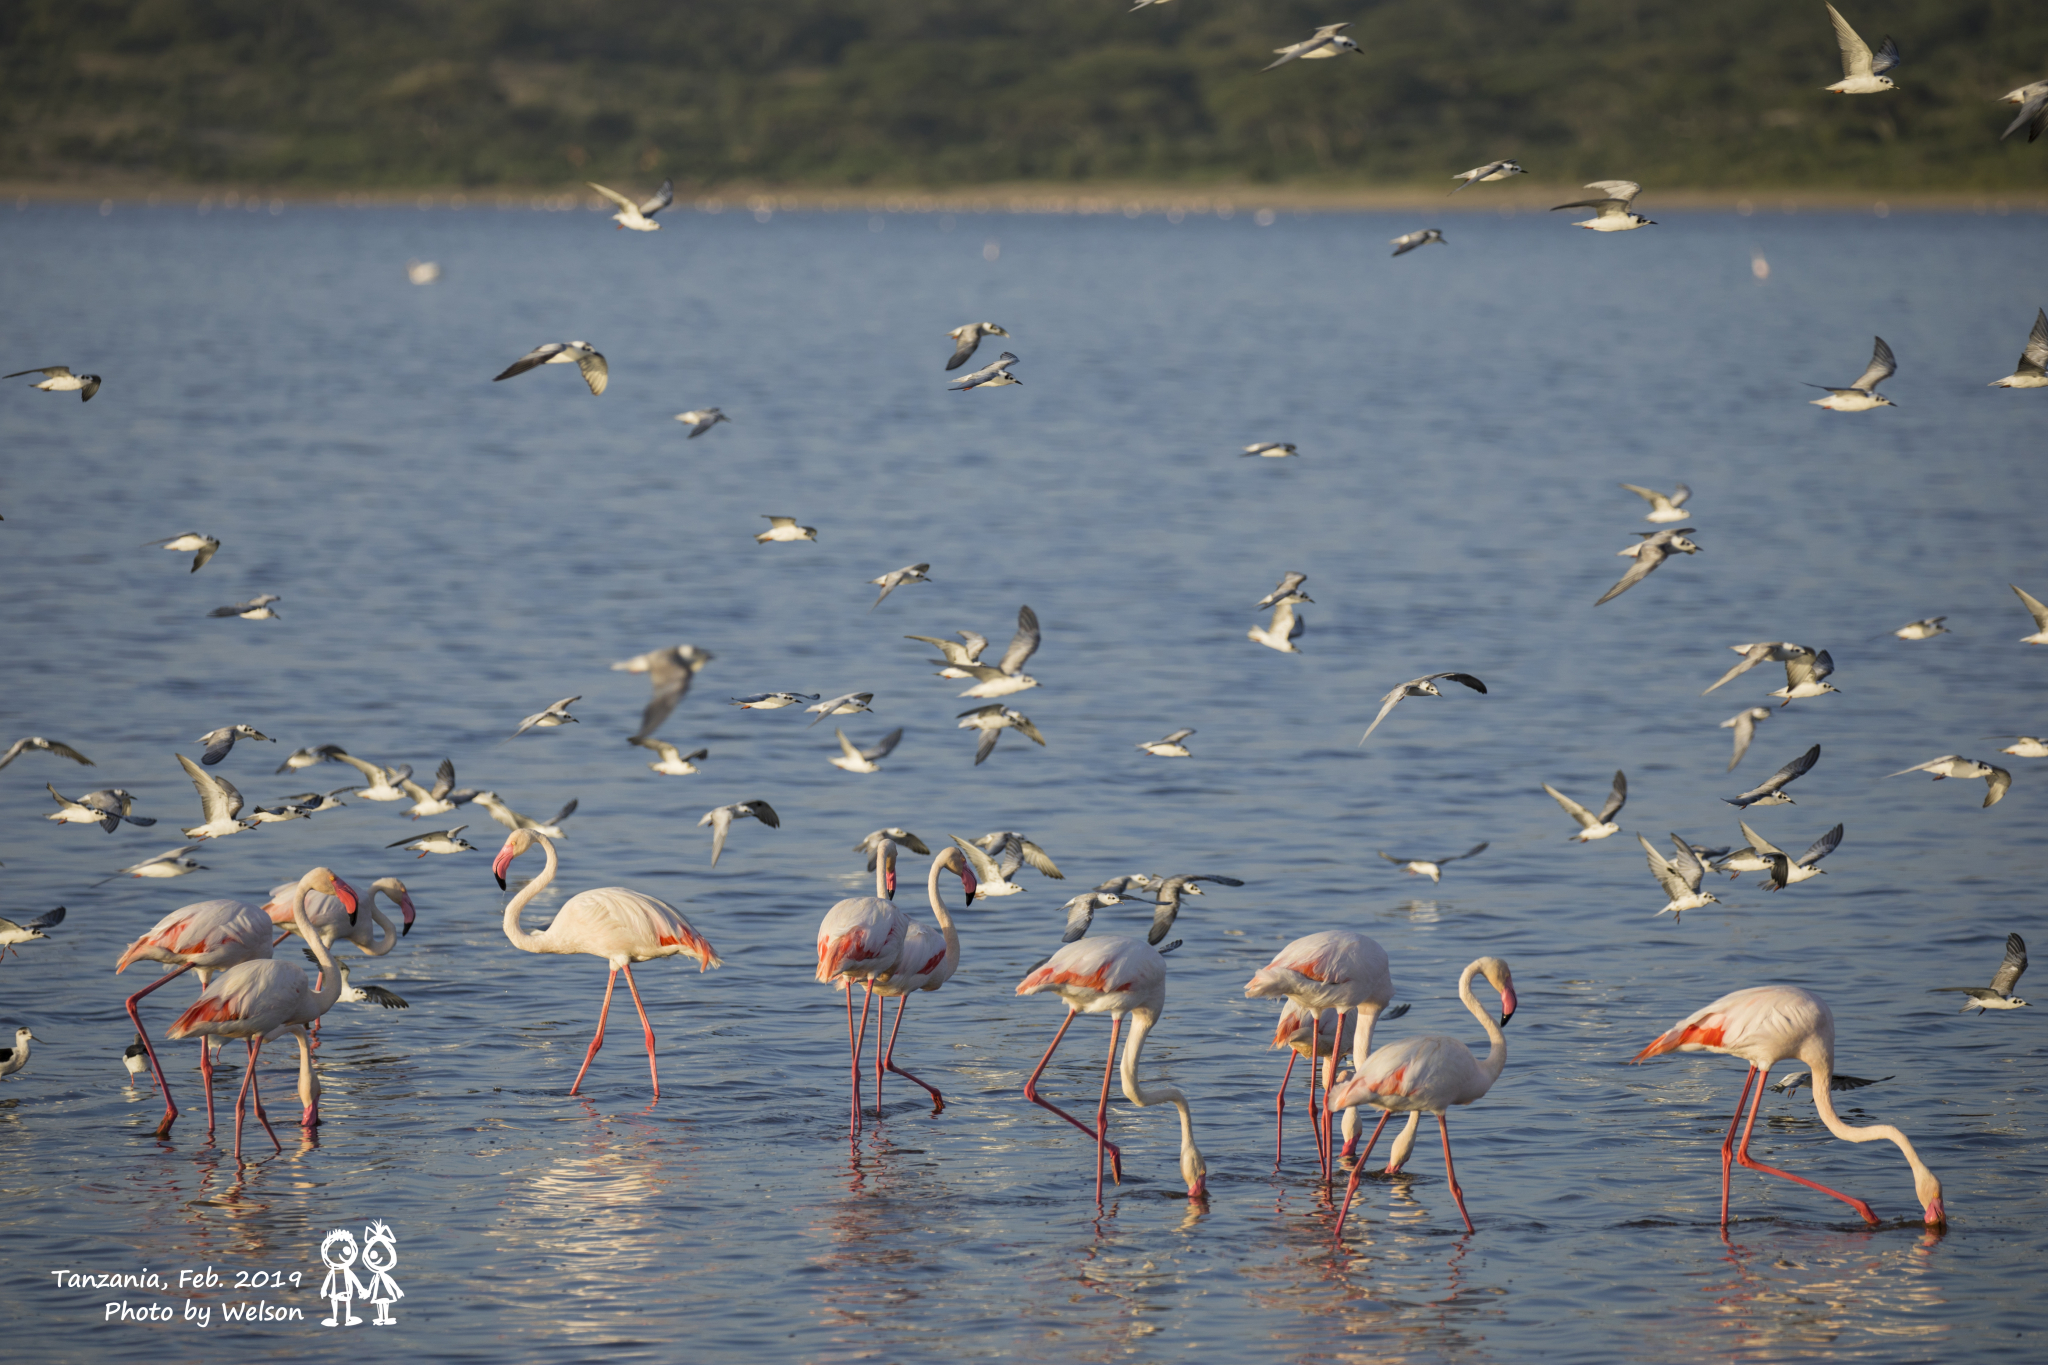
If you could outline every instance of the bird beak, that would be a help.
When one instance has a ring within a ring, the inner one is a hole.
[[[505,872],[515,855],[509,841],[494,858],[492,870],[501,891],[506,888]]]
[[[1501,1026],[1505,1027],[1516,1012],[1517,1006],[1517,997],[1511,982],[1502,987],[1503,1011],[1500,1021]]]
[[[403,925],[401,932],[401,937],[408,934],[415,921],[415,911],[408,893],[401,892],[399,900],[402,913]]]
[[[358,895],[354,889],[339,876],[332,877],[335,895],[347,906],[351,927],[355,924],[358,905]]]
[[[1925,1222],[1928,1227],[1944,1227],[1947,1221],[1942,1199],[1938,1197],[1924,1207]]]
[[[972,872],[965,868],[961,868],[960,874],[965,905],[970,906],[977,892],[978,883]]]
[[[892,901],[897,889],[897,872],[892,860],[885,869],[884,881],[886,898]]]

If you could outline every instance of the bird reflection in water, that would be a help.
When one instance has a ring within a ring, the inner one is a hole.
[[[1414,1177],[1399,1175],[1386,1182],[1394,1207],[1385,1215],[1393,1221],[1350,1225],[1355,1232],[1336,1249],[1317,1248],[1246,1271],[1271,1283],[1255,1296],[1269,1309],[1292,1309],[1305,1315],[1301,1336],[1314,1342],[1319,1356],[1337,1343],[1336,1360],[1370,1359],[1377,1365],[1396,1361],[1487,1358],[1485,1341],[1506,1316],[1505,1289],[1497,1283],[1469,1282],[1465,1265],[1474,1235],[1460,1232],[1446,1251],[1444,1238],[1419,1225],[1434,1222],[1430,1213],[1410,1192]],[[1401,1223],[1418,1224],[1413,1236]]]
[[[1719,1336],[1734,1328],[1737,1350],[1779,1355],[1830,1345],[1853,1353],[1910,1351],[1914,1358],[1938,1358],[1952,1326],[1935,1318],[1947,1303],[1931,1274],[1933,1254],[1943,1237],[1942,1229],[1921,1227],[1922,1235],[1909,1247],[1886,1241],[1883,1230],[1861,1228],[1820,1234],[1813,1240],[1802,1240],[1794,1227],[1772,1218],[1768,1237],[1748,1246],[1722,1231],[1722,1258],[1733,1274],[1703,1279],[1704,1309]]]

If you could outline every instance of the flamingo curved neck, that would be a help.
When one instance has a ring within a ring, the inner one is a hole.
[[[322,972],[320,988],[311,994],[315,1009],[310,1017],[316,1018],[338,1001],[342,988],[341,972],[329,949],[328,943],[314,927],[307,916],[305,904],[310,888],[307,881],[302,879],[295,891],[293,903],[293,921],[298,932],[314,956]]]
[[[365,956],[376,957],[386,955],[395,947],[398,937],[396,928],[377,906],[377,898],[385,893],[373,885],[366,894],[367,904],[365,908],[376,931],[370,937],[370,942],[355,940]]]
[[[557,853],[552,843],[545,835],[529,834],[533,841],[541,845],[545,854],[545,865],[542,871],[508,901],[504,911],[503,924],[504,933],[513,946],[522,950],[537,953],[547,951],[546,933],[524,931],[519,922],[521,913],[526,905],[552,882],[558,869]]]
[[[939,891],[940,874],[958,860],[957,852],[950,858],[943,853],[934,859],[929,871],[927,888],[930,907],[943,935],[945,946],[945,952],[940,965],[934,974],[942,978],[949,977],[958,964],[960,945],[956,927]]]
[[[1837,1138],[1856,1143],[1884,1140],[1894,1143],[1905,1157],[1916,1178],[1916,1184],[1924,1178],[1933,1179],[1932,1174],[1919,1157],[1911,1142],[1902,1131],[1890,1125],[1878,1124],[1858,1127],[1846,1124],[1836,1114],[1832,1100],[1832,1050],[1815,1046],[1812,1057],[1802,1054],[1801,1060],[1807,1061],[1811,1070],[1811,1082],[1816,1110],[1824,1125]]]
[[[1504,1033],[1491,1015],[1479,1003],[1472,990],[1472,980],[1479,971],[1479,963],[1475,961],[1464,969],[1459,982],[1459,996],[1463,1003],[1481,1023],[1490,1039],[1489,1051],[1484,1058],[1476,1059],[1480,1069],[1485,1076],[1489,1087],[1501,1075],[1506,1059],[1507,1051]]]
[[[892,899],[888,885],[888,875],[894,869],[897,855],[896,845],[891,841],[886,839],[877,847],[874,868],[875,877],[874,898],[887,901]]]
[[[1139,1080],[1137,1068],[1144,1041],[1158,1019],[1157,1011],[1144,1008],[1130,1010],[1131,1028],[1123,1053],[1120,1069],[1121,1087],[1130,1103],[1143,1107],[1162,1102],[1169,1102],[1177,1108],[1181,1130],[1181,1166],[1192,1192],[1200,1191],[1206,1168],[1193,1136],[1191,1111],[1184,1093],[1177,1087],[1162,1084],[1147,1087]]]

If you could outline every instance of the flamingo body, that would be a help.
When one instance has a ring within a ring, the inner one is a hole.
[[[1331,1087],[1335,1084],[1336,1050],[1325,1053],[1318,1044],[1322,1012],[1336,1010],[1340,1031],[1347,1013],[1364,1022],[1350,1034],[1354,1068],[1362,1067],[1369,1056],[1374,1025],[1394,996],[1389,960],[1383,948],[1367,936],[1347,931],[1325,931],[1302,937],[1287,945],[1245,985],[1246,998],[1284,998],[1298,1006],[1309,1023],[1311,1055],[1327,1058],[1322,1064],[1323,1104],[1319,1113],[1315,1101],[1315,1068],[1312,1062],[1310,1077],[1310,1117],[1316,1131],[1320,1163],[1326,1183],[1331,1169]],[[1347,1109],[1344,1126],[1348,1138],[1355,1137],[1357,1117]],[[1276,1111],[1284,1105],[1284,1089],[1276,1099]]]
[[[415,923],[416,912],[405,885],[396,877],[387,877],[370,884],[363,907],[368,913],[351,916],[340,898],[322,893],[309,893],[306,902],[307,919],[330,947],[341,941],[350,941],[367,956],[385,956]],[[296,932],[291,901],[297,883],[284,883],[271,889],[269,901],[262,907],[273,926],[287,933]],[[394,926],[376,906],[379,895],[391,901],[401,912],[403,927]]]

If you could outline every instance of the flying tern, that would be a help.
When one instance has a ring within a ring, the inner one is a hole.
[[[277,595],[264,593],[245,602],[216,608],[208,613],[209,617],[216,618],[238,617],[247,620],[260,620],[281,619],[280,614],[268,605],[282,599]]]
[[[1912,641],[1928,639],[1942,634],[1951,633],[1944,623],[1947,616],[1939,616],[1910,622],[1900,628],[1883,633],[1903,640]]]
[[[710,825],[713,829],[713,844],[711,865],[715,869],[735,819],[754,818],[770,828],[780,828],[779,816],[766,801],[752,800],[719,807],[707,812],[700,818],[699,827]]]
[[[947,334],[956,344],[956,349],[944,367],[948,371],[956,370],[975,354],[982,339],[988,336],[1001,336],[1007,338],[1011,335],[1004,329],[991,322],[968,323],[950,330]]]
[[[1285,458],[1297,455],[1297,447],[1294,443],[1265,441],[1253,443],[1244,447],[1242,452],[1243,456],[1254,456],[1266,458]]]
[[[1585,842],[1603,839],[1619,832],[1621,828],[1615,819],[1627,801],[1627,783],[1625,772],[1617,769],[1609,792],[1597,815],[1547,783],[1542,784],[1542,789],[1554,799],[1572,819],[1580,825],[1580,832],[1569,837],[1569,841]]]
[[[1273,49],[1279,58],[1261,70],[1271,70],[1295,60],[1312,60],[1332,58],[1346,52],[1359,53],[1358,43],[1342,35],[1343,30],[1352,25],[1348,22],[1319,26],[1310,38],[1284,47]]]
[[[1729,647],[1743,656],[1741,660],[1700,694],[1708,694],[1764,662],[1785,662],[1798,655],[1816,653],[1805,646],[1787,641],[1737,644]]]
[[[806,712],[817,712],[817,719],[810,723],[813,728],[828,716],[853,714],[870,710],[874,694],[867,692],[856,692],[841,695],[805,708]]]
[[[1448,244],[1439,229],[1430,228],[1407,233],[1390,240],[1390,244],[1397,248],[1391,253],[1394,258],[1423,246],[1432,243]]]
[[[1992,381],[1988,386],[2011,388],[2037,388],[2048,387],[2048,309],[2037,309],[2037,317],[2012,375]]]
[[[2024,942],[2018,933],[2009,933],[2005,945],[2005,954],[1988,987],[1963,987],[1931,988],[1936,993],[1954,992],[1968,995],[1969,999],[1960,1012],[1967,1012],[1974,1008],[1981,1015],[1985,1009],[2013,1009],[2026,1007],[2028,1003],[2012,994],[2028,963]]]
[[[928,583],[927,571],[930,567],[930,563],[918,563],[890,571],[867,582],[882,588],[871,607],[871,611],[898,587],[906,583]]]
[[[1006,728],[1013,728],[1042,747],[1047,743],[1028,716],[997,701],[959,713],[957,728],[973,728],[981,731],[973,766],[979,766],[994,750],[1001,731]]]
[[[1676,922],[1682,921],[1682,912],[1701,908],[1707,904],[1719,904],[1718,897],[1699,889],[1706,868],[1689,843],[1675,834],[1670,835],[1675,851],[1675,856],[1667,860],[1642,834],[1637,837],[1646,854],[1649,867],[1667,896],[1667,904],[1655,914],[1672,913]]]
[[[240,723],[216,729],[200,737],[197,742],[207,746],[201,758],[202,765],[210,766],[218,764],[230,753],[238,737],[269,742],[277,741],[249,726]]]
[[[1761,884],[1764,890],[1775,891],[1826,873],[1817,864],[1838,847],[1844,835],[1844,826],[1838,823],[1813,842],[1796,860],[1773,845],[1744,822],[1741,827],[1750,841],[1750,851],[1763,861],[1771,876]]]
[[[1528,173],[1515,160],[1500,160],[1456,174],[1452,178],[1463,182],[1449,193],[1454,194],[1473,184],[1503,181],[1514,175]]]
[[[1641,544],[1633,549],[1634,562],[1621,579],[1597,600],[1595,605],[1601,605],[1622,594],[1646,577],[1674,553],[1695,554],[1701,548],[1686,538],[1695,528],[1685,527],[1649,533],[1634,533],[1643,538]]]
[[[2048,606],[2015,585],[2008,585],[2019,597],[2032,619],[2036,629],[2034,634],[2021,638],[2020,643],[2037,644],[2048,644]]]
[[[1471,858],[1484,851],[1490,844],[1483,842],[1461,854],[1431,859],[1422,858],[1412,859],[1397,857],[1378,850],[1378,856],[1400,867],[1406,874],[1428,876],[1433,885],[1440,883],[1443,865],[1453,861]]]
[[[386,769],[338,750],[332,756],[334,760],[355,768],[366,780],[367,786],[351,790],[365,800],[387,802],[407,799],[408,795],[401,784],[413,774],[410,764]]]
[[[743,709],[781,709],[802,704],[816,702],[820,699],[820,694],[804,694],[792,692],[770,692],[730,698],[730,703]]]
[[[1733,753],[1727,771],[1731,771],[1738,765],[1752,743],[1756,725],[1769,718],[1773,713],[1771,709],[1762,707],[1751,707],[1720,723],[1719,728],[1731,728],[1735,731]]]
[[[31,736],[16,740],[0,757],[0,769],[4,769],[23,753],[33,751],[47,752],[68,759],[85,766],[96,766],[91,760],[68,744],[38,736]]]
[[[413,803],[404,813],[415,819],[449,813],[476,796],[474,792],[456,792],[455,787],[456,775],[452,760],[445,758],[438,765],[433,786],[429,789],[411,780],[409,776],[398,783],[406,795],[413,798]]]
[[[841,729],[834,729],[842,750],[842,755],[828,760],[832,766],[854,773],[872,773],[880,770],[878,761],[888,756],[901,741],[903,729],[899,726],[875,744],[865,749],[856,747]]]
[[[977,680],[975,685],[957,695],[964,697],[995,698],[1010,695],[1039,686],[1039,681],[1021,671],[1040,645],[1041,635],[1038,617],[1027,603],[1019,608],[1017,629],[999,662],[993,666],[976,663],[962,666],[965,673]]]
[[[1838,94],[1875,94],[1896,89],[1895,83],[1883,74],[1897,65],[1900,59],[1895,41],[1888,35],[1875,54],[1831,3],[1827,7],[1837,37],[1844,79],[1823,89]]]
[[[1021,384],[1021,380],[1010,373],[1010,367],[1019,362],[1019,357],[1006,351],[1000,354],[997,360],[989,365],[951,381],[951,391],[962,393],[982,387],[997,387]]]
[[[2013,90],[2001,97],[1999,102],[2020,105],[2020,111],[2000,136],[2002,142],[2023,126],[2028,128],[2028,142],[2036,141],[2048,127],[2048,80],[2031,83]]]
[[[541,711],[524,718],[512,734],[516,736],[537,728],[558,728],[567,724],[578,723],[577,718],[568,713],[567,708],[582,698],[580,694],[557,700]]]
[[[649,737],[662,725],[687,693],[695,675],[716,657],[710,652],[684,642],[675,646],[652,651],[610,665],[611,671],[648,674],[652,691],[632,742]]]
[[[1811,404],[1839,412],[1861,412],[1884,406],[1897,406],[1892,400],[1876,392],[1876,388],[1896,372],[1896,363],[1892,350],[1882,337],[1876,337],[1872,358],[1864,373],[1849,387],[1837,388],[1809,383],[1805,386],[1825,389],[1829,396],[1820,400],[1809,400]]]
[[[254,828],[258,822],[239,818],[244,802],[237,789],[223,777],[207,771],[180,753],[177,758],[195,788],[201,803],[204,820],[200,825],[183,829],[183,834],[190,839],[222,838],[239,831]]]
[[[1794,804],[1793,800],[1782,793],[1782,788],[1803,775],[1813,767],[1821,755],[1821,745],[1815,744],[1807,751],[1786,764],[1757,786],[1735,798],[1723,798],[1726,803],[1745,809],[1752,805]]]
[[[987,638],[972,630],[961,630],[956,632],[963,639],[964,644],[933,637],[910,635],[903,637],[931,644],[940,650],[944,657],[929,662],[943,665],[938,677],[964,679],[976,676],[968,670],[975,666],[989,642]]]
[[[193,871],[209,870],[190,855],[201,847],[200,842],[165,851],[118,870],[107,881],[122,876],[146,879],[166,879],[186,875]]]
[[[584,341],[573,340],[566,342],[547,343],[536,347],[514,362],[494,378],[493,382],[505,380],[544,365],[577,364],[592,396],[602,395],[608,385],[608,367],[605,357]]]
[[[193,559],[189,572],[196,572],[208,562],[220,548],[221,542],[215,537],[194,532],[181,534],[162,540],[143,543],[145,548],[158,548],[181,553],[189,552],[193,554]]]
[[[1307,575],[1297,571],[1289,571],[1275,588],[1253,606],[1255,610],[1262,610],[1273,606],[1283,598],[1297,596],[1297,591],[1306,580]],[[1299,600],[1306,601],[1313,601],[1302,594]]]
[[[428,832],[388,844],[387,848],[405,848],[416,852],[421,859],[430,854],[451,855],[466,851],[474,851],[474,846],[459,836],[468,825],[461,825],[449,830]]]
[[[673,183],[671,179],[665,179],[659,189],[644,201],[637,202],[604,186],[591,182],[586,182],[593,190],[617,206],[618,211],[611,215],[620,230],[629,229],[642,232],[660,231],[661,224],[653,221],[655,215],[673,203]]]
[[[1957,755],[1945,755],[1886,776],[1897,776],[1915,772],[1929,772],[1936,781],[1949,778],[1964,779],[1984,779],[1987,785],[1987,792],[1981,808],[1988,808],[2003,799],[2011,785],[2011,773],[1999,767]]]
[[[1182,728],[1174,731],[1161,739],[1138,743],[1134,747],[1153,756],[1172,758],[1190,758],[1191,753],[1182,741],[1196,733],[1193,728]]]
[[[1682,510],[1691,497],[1691,490],[1683,483],[1677,485],[1674,491],[1668,495],[1650,488],[1623,483],[1619,487],[1638,495],[1650,504],[1651,510],[1644,518],[1654,523],[1669,523],[1685,519],[1687,513]]]
[[[762,518],[771,521],[770,529],[754,536],[757,543],[808,541],[816,541],[818,533],[817,528],[798,525],[793,517],[762,514]]]
[[[495,791],[478,791],[470,798],[478,805],[484,808],[496,823],[511,830],[527,829],[552,839],[566,839],[562,824],[578,809],[579,799],[571,799],[554,815],[545,821],[526,816],[509,807]]]
[[[31,374],[41,374],[46,378],[31,387],[48,392],[80,392],[82,402],[89,402],[102,385],[101,377],[94,374],[74,375],[68,367],[62,365],[30,369],[2,376],[0,379],[9,379]]]
[[[1840,690],[1825,680],[1834,672],[1833,662],[1827,649],[1816,652],[1799,652],[1783,661],[1786,672],[1786,685],[1767,694],[1782,699],[1781,708],[1794,700],[1811,698]]]
[[[1246,636],[1249,640],[1280,652],[1300,653],[1294,642],[1305,633],[1305,621],[1296,614],[1296,604],[1312,603],[1313,599],[1294,591],[1273,601],[1273,614],[1266,625],[1252,627]]]
[[[1433,680],[1441,678],[1448,678],[1482,694],[1488,692],[1485,684],[1474,675],[1458,672],[1440,672],[1404,682],[1383,697],[1379,713],[1358,742],[1361,746],[1378,725],[1385,720],[1398,703],[1406,697],[1427,695],[1439,697],[1443,695]]]
[[[691,429],[687,434],[686,439],[693,439],[705,433],[718,423],[732,421],[719,408],[713,407],[704,409],[695,409],[676,414],[675,421],[691,424]]]
[[[666,775],[684,775],[699,772],[694,761],[708,757],[708,748],[699,748],[686,755],[681,753],[679,746],[660,740],[648,738],[633,738],[628,742],[658,752],[662,761],[645,765],[652,771]]]
[[[1588,207],[1596,209],[1595,217],[1573,225],[1603,233],[1619,232],[1658,224],[1631,210],[1631,205],[1642,189],[1637,182],[1607,180],[1588,183],[1583,187],[1600,191],[1599,197],[1554,206],[1553,211],[1574,208]]]

